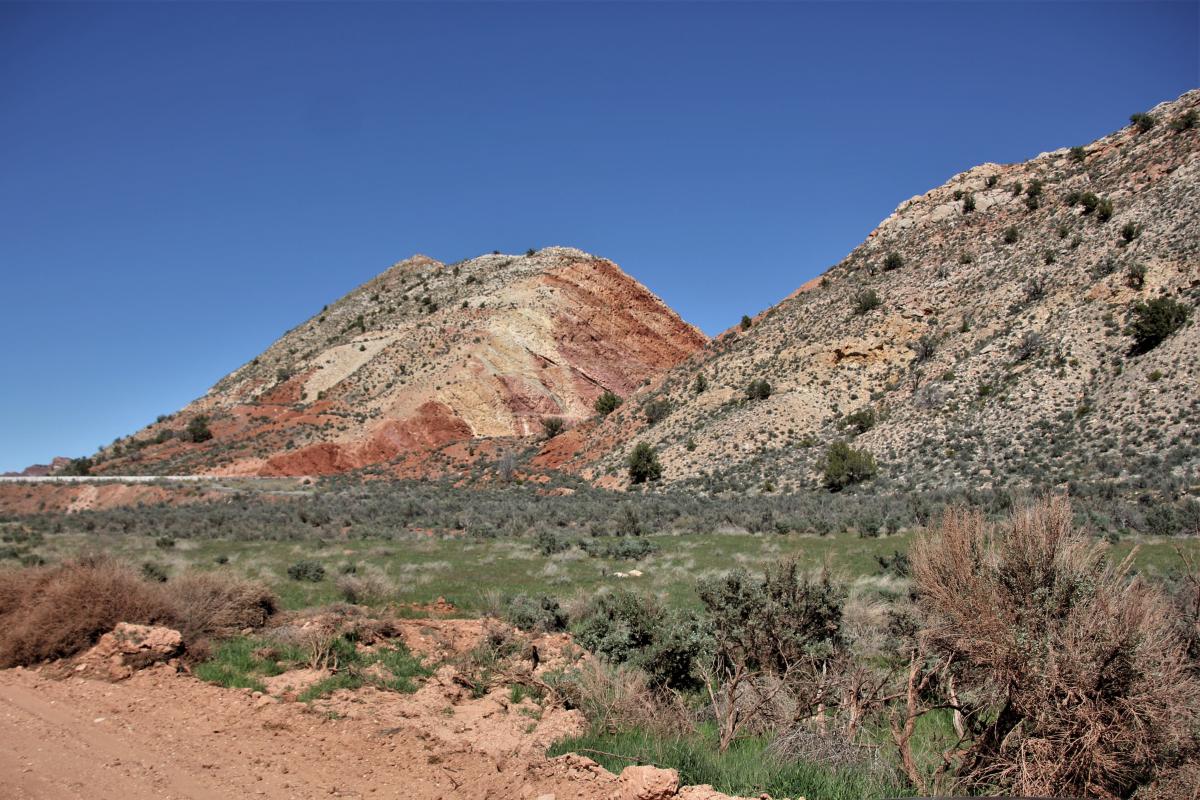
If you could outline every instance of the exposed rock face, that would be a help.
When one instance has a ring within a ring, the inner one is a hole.
[[[558,416],[572,423],[590,416],[595,398],[607,389],[624,396],[701,348],[707,338],[611,262],[571,249],[554,247],[526,256],[489,255],[448,266],[419,255],[396,265],[283,336],[263,354],[217,383],[209,393],[177,414],[104,451],[95,471],[121,474],[214,472],[220,474],[303,475],[335,473],[388,462],[407,463],[420,471],[425,455],[451,442],[487,437],[518,437],[541,432],[543,417]],[[195,443],[185,429],[199,415],[207,415],[213,438]]]
[[[0,473],[0,477],[44,477],[55,473],[61,470],[70,464],[71,460],[70,458],[60,456],[53,458],[50,464],[34,464],[29,466],[18,472],[12,471]]]
[[[180,655],[183,649],[182,636],[178,631],[164,627],[133,624],[121,622],[112,631],[104,634],[96,645],[77,658],[74,669],[78,672],[113,681],[126,679],[136,671],[156,663],[166,662]]]
[[[1183,478],[1200,463],[1200,311],[1200,127],[1186,127],[1184,114],[1200,112],[1200,90],[1151,111],[1157,122],[1148,132],[1129,126],[1083,148],[1058,150],[1017,165],[986,164],[955,176],[944,185],[905,202],[840,263],[754,320],[749,330],[731,329],[596,426],[585,426],[546,445],[534,463],[573,470],[604,484],[623,484],[622,462],[641,439],[658,447],[666,481],[714,489],[803,488],[818,484],[820,459],[829,443],[842,438],[874,454],[892,488],[1017,486],[1120,477]],[[1145,354],[1134,355],[1125,330],[1136,302],[1167,296],[1192,309],[1192,322]],[[645,401],[668,399],[672,412],[652,426],[645,419]],[[875,424],[860,433],[846,416],[867,408],[875,413]],[[770,398],[750,400],[746,389],[757,378],[771,383]],[[708,387],[697,393],[695,380],[703,374]]]

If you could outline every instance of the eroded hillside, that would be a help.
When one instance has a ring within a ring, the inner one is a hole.
[[[706,338],[613,263],[572,249],[554,247],[520,256],[493,254],[447,266],[422,255],[400,262],[287,333],[261,355],[219,381],[205,397],[99,453],[98,471],[107,473],[307,475],[327,474],[398,460],[418,469],[425,455],[449,443],[487,437],[521,437],[541,431],[544,417],[562,417],[569,425],[590,415],[595,398],[607,389],[624,396],[704,346]]]

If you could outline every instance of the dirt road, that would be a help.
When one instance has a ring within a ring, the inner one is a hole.
[[[419,709],[433,703],[429,694],[398,702],[394,693],[370,693],[339,700],[345,716],[325,707],[279,702],[209,685],[161,666],[114,684],[78,678],[53,680],[31,670],[0,671],[0,795],[7,800],[185,798],[196,800],[260,796],[271,798],[400,797],[410,800],[453,798],[610,798],[620,788],[614,776],[573,755],[550,761],[526,747],[509,747],[510,753],[474,746],[461,735],[500,711],[465,716],[455,725],[448,710],[446,728],[459,731],[458,742],[433,734]],[[529,728],[530,720],[523,717],[513,723]]]

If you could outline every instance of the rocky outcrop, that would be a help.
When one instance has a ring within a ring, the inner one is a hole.
[[[183,642],[180,632],[169,628],[125,623],[117,623],[113,631],[103,635],[97,644],[75,659],[73,669],[78,674],[113,681],[123,680],[132,676],[136,671],[157,663],[172,662],[183,652]]]
[[[11,471],[0,473],[0,477],[43,477],[51,475],[67,467],[72,462],[70,458],[60,456],[53,458],[50,464],[34,464],[27,467],[20,471]]]

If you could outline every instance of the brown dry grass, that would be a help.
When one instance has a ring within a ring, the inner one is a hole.
[[[649,677],[644,671],[627,664],[611,664],[595,658],[588,658],[553,682],[552,688],[571,706],[579,709],[596,728],[612,733],[636,729],[651,731],[670,736],[685,733],[693,729],[691,716],[683,702],[676,694],[653,690]]]
[[[1110,568],[1101,549],[1074,527],[1068,500],[1053,497],[1014,514],[1007,524],[994,528],[977,511],[948,510],[939,529],[917,541],[912,552],[913,573],[928,622],[924,644],[947,665],[959,686],[970,731],[956,758],[956,775],[966,788],[1002,787],[1023,795],[1122,797],[1178,764],[1194,748],[1200,687],[1174,623],[1171,606],[1160,590],[1128,575],[1129,563]]]
[[[191,573],[180,576],[161,587],[172,606],[176,624],[186,643],[193,643],[209,636],[231,634],[244,629],[262,627],[278,608],[277,598],[263,584],[212,573]]]
[[[221,576],[200,574],[186,575],[165,584],[149,583],[128,567],[104,558],[86,558],[53,566],[0,570],[0,667],[10,667],[70,656],[89,647],[119,622],[163,625],[179,629],[188,645],[211,636],[262,625],[276,608],[275,598],[260,585]]]

